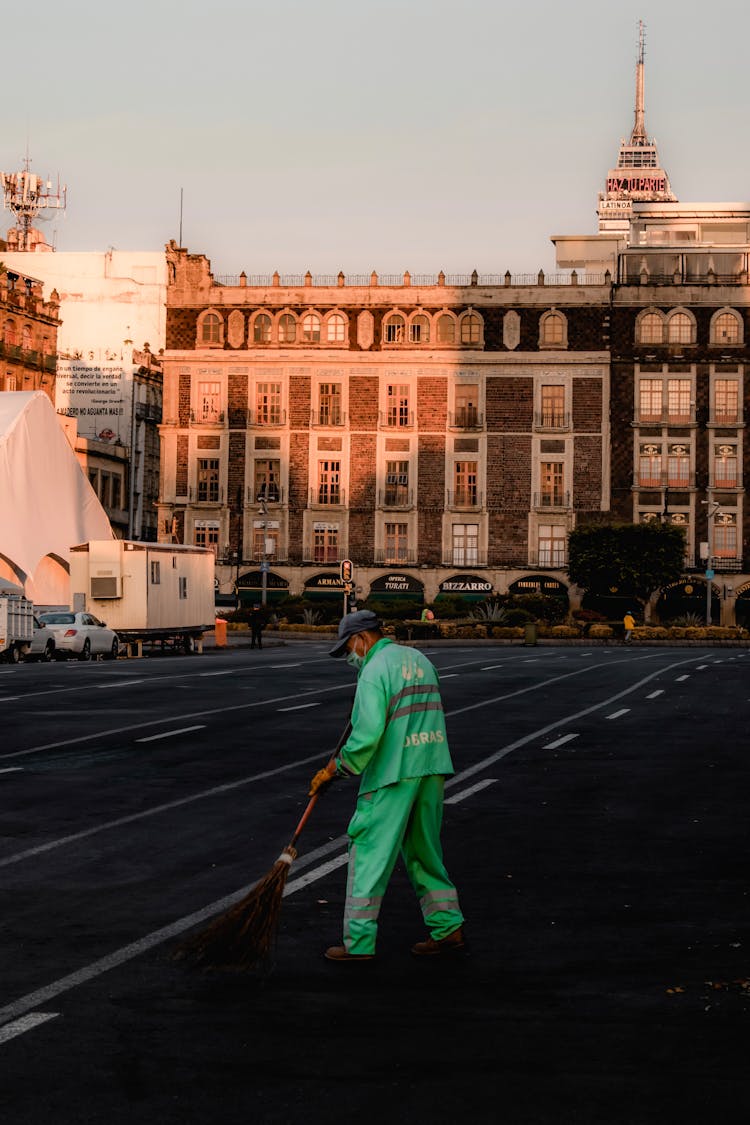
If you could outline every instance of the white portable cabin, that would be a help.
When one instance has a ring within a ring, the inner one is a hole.
[[[213,551],[202,547],[121,540],[95,540],[71,548],[71,587],[74,609],[85,609],[103,620],[122,637],[141,635],[142,639],[166,639],[192,635],[198,636],[215,625],[214,580],[215,558]]]

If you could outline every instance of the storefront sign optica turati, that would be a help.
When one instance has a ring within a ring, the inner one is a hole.
[[[371,583],[370,590],[371,595],[392,595],[396,594],[422,597],[424,593],[423,583],[409,575],[401,573],[391,573],[377,578]]]
[[[473,594],[490,595],[493,590],[492,583],[475,575],[455,575],[440,583],[440,594]]]

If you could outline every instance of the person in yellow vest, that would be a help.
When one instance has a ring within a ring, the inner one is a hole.
[[[624,630],[624,643],[628,644],[632,643],[632,633],[636,623],[634,618],[630,610],[628,610],[625,615],[623,620]]]

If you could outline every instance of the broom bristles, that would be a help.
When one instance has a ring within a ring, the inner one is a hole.
[[[271,869],[242,900],[232,906],[205,929],[182,943],[174,953],[173,958],[204,969],[220,968],[246,973],[270,961],[279,919],[283,894],[291,864],[297,853],[290,845],[283,852]]]

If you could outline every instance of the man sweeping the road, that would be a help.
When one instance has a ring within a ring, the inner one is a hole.
[[[430,661],[415,649],[400,645],[383,635],[381,622],[373,612],[364,610],[345,615],[339,625],[337,643],[329,655],[346,658],[359,672],[352,714],[352,731],[338,754],[311,780],[311,796],[330,783],[336,775],[361,775],[357,807],[348,828],[349,848],[347,892],[343,926],[344,944],[327,949],[325,957],[334,962],[371,961],[375,954],[378,916],[386,888],[400,851],[431,936],[411,947],[413,955],[426,956],[461,952],[465,946],[457,892],[444,867],[440,839],[445,777],[454,773],[448,745],[437,673]]]

